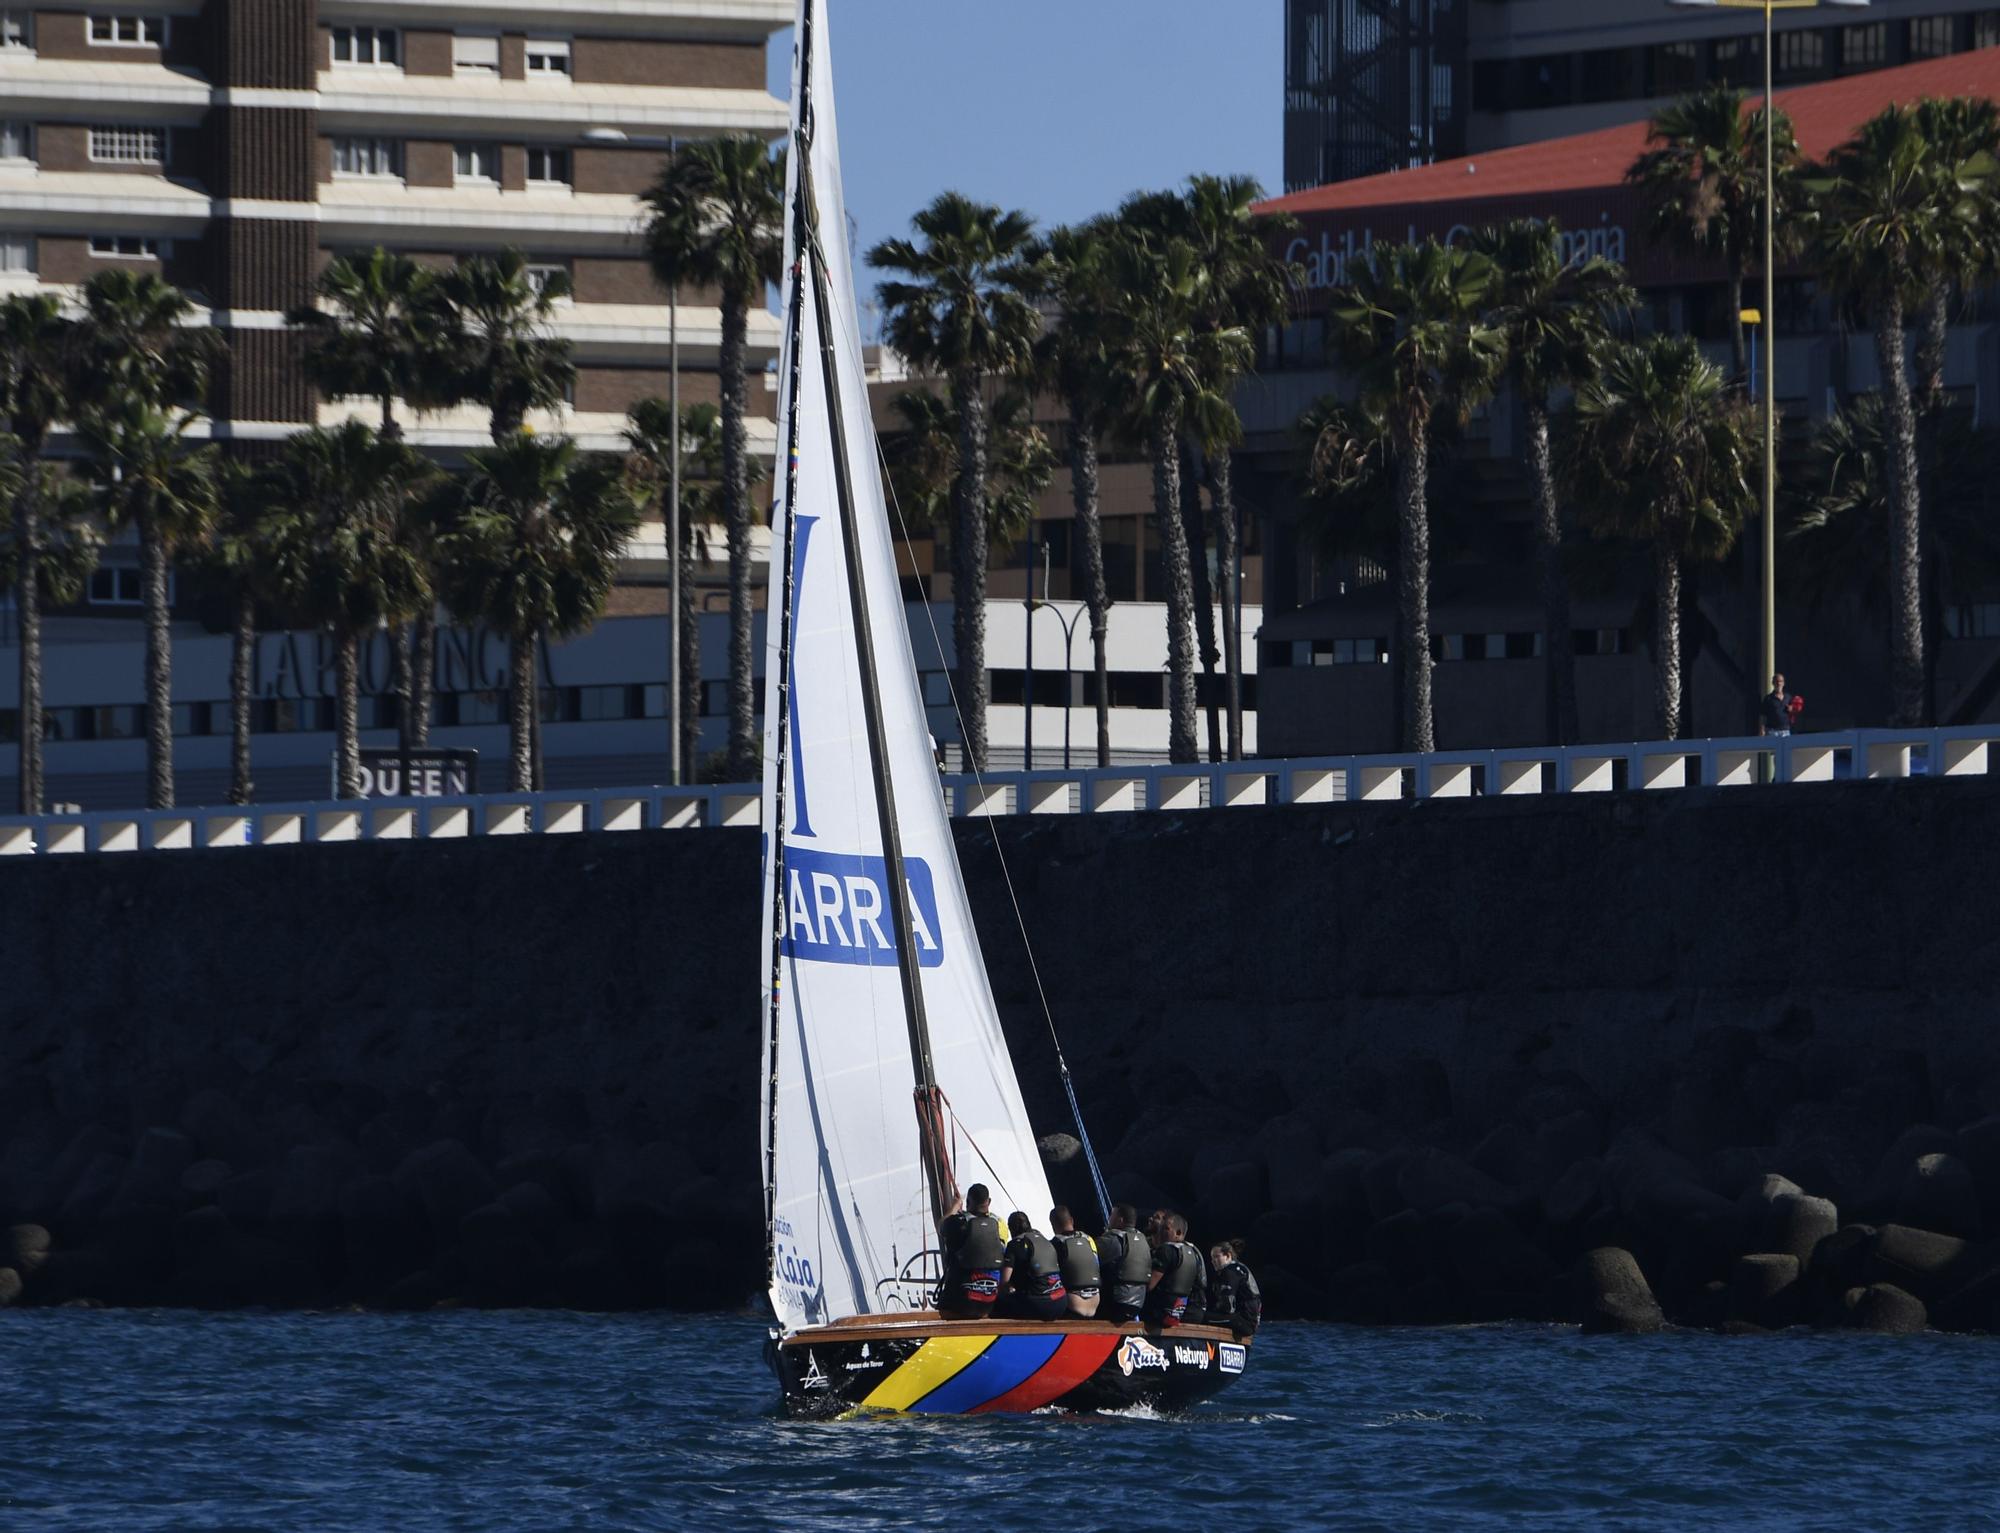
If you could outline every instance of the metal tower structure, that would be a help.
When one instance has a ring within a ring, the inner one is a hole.
[[[1467,88],[1467,0],[1286,0],[1285,182],[1288,192],[1423,163],[1463,152]]]

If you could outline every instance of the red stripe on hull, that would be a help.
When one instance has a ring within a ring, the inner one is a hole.
[[[1035,1373],[1006,1393],[975,1408],[972,1413],[1027,1413],[1051,1404],[1092,1376],[1107,1360],[1120,1339],[1116,1336],[1073,1336],[1066,1339],[1051,1358]]]

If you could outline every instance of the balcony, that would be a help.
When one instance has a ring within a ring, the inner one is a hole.
[[[789,123],[788,105],[764,91],[591,84],[558,86],[485,77],[409,75],[396,70],[331,69],[317,75],[320,122],[324,130],[402,131],[419,135],[498,128],[572,135],[587,127],[611,127],[644,134],[697,136],[731,132],[782,134]]]
[[[585,26],[594,31],[613,31],[634,36],[664,35],[710,41],[760,41],[794,22],[794,0],[322,0],[319,10],[323,19],[351,16],[373,19],[387,17],[404,26],[428,22],[448,28],[468,23],[566,31]]]
[[[124,62],[114,57],[74,60],[46,58],[11,50],[0,53],[0,100],[11,115],[74,117],[84,110],[95,120],[137,119],[181,125],[197,123],[209,108],[212,88],[203,78],[153,62]]]

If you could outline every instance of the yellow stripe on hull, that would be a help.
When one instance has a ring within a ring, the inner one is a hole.
[[[878,1385],[862,1403],[861,1409],[903,1412],[974,1362],[996,1339],[991,1335],[961,1335],[930,1338],[908,1359]]]

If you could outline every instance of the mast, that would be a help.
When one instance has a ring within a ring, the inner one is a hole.
[[[805,0],[802,7],[799,130],[796,152],[801,156],[797,181],[800,267],[810,264],[837,500],[857,653],[870,772],[875,793],[889,904],[913,1072],[921,1154],[935,1223],[956,1200],[957,1192],[945,1141],[943,1096],[937,1087],[894,795],[854,498],[837,364],[836,336],[825,263],[819,242],[819,218],[811,164],[814,0]],[[797,428],[798,397],[793,393],[794,432]],[[794,508],[787,502],[788,537]]]

